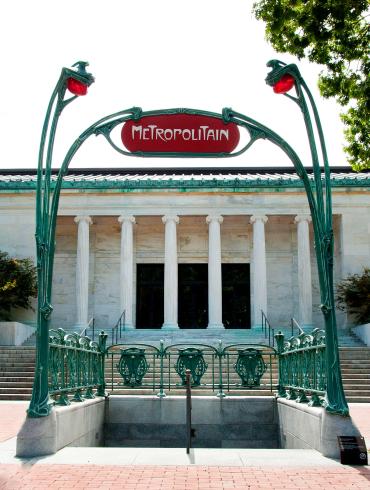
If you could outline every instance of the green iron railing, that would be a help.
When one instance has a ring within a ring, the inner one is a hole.
[[[267,388],[272,394],[274,387],[273,372],[278,351],[269,346],[257,344],[237,344],[223,347],[221,341],[217,347],[205,344],[177,344],[166,346],[162,340],[158,346],[147,344],[129,344],[109,346],[106,352],[105,376],[107,389],[113,394],[118,394],[122,390],[139,389],[156,393],[158,397],[164,397],[178,390],[185,390],[187,369],[191,372],[192,389],[197,391],[208,390],[214,392],[219,398],[242,390]]]
[[[72,401],[82,402],[85,399],[90,399],[95,398],[95,394],[99,396],[105,396],[104,381],[104,361],[107,335],[103,332],[100,333],[98,342],[93,341],[88,337],[74,333],[68,333],[60,328],[57,330],[50,330],[49,347],[49,392],[56,405],[70,405],[70,400],[69,395],[73,395]]]
[[[321,406],[325,404],[325,399],[327,387],[326,364],[326,356],[325,333],[323,330],[315,329],[309,334],[303,332],[296,337],[292,337],[288,340],[284,340],[284,335],[280,332],[275,335],[279,356],[279,378],[278,395],[282,397],[300,402],[306,402],[311,406]]]

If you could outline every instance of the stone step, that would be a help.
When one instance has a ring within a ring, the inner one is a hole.
[[[4,378],[9,376],[13,378],[14,377],[34,377],[34,372],[33,370],[17,371],[10,371],[6,370],[8,371],[0,371],[0,379]]]
[[[21,382],[19,383],[25,382],[29,383],[27,382],[33,383],[34,377],[34,373],[32,373],[28,376],[0,376],[0,385],[1,383],[12,382]]]
[[[21,389],[26,388],[32,388],[33,384],[33,379],[30,379],[32,380],[26,382],[24,381],[13,381],[15,380],[9,381],[0,381],[0,389],[9,388],[17,388]]]
[[[347,402],[350,403],[370,403],[370,396],[346,396]]]
[[[7,388],[2,388],[0,389],[0,393],[5,394],[3,393],[16,394],[31,394],[32,392],[32,387],[28,387],[18,388],[11,387]]]
[[[13,393],[1,393],[0,391],[0,400],[14,401],[21,400],[30,400],[31,398],[31,394]]]
[[[0,371],[3,371],[14,368],[33,368],[35,367],[35,363],[27,362],[24,363],[20,362],[14,363],[16,362],[9,362],[11,363],[6,363],[1,365],[0,367]]]

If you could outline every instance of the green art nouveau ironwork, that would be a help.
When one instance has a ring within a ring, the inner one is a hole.
[[[237,344],[224,347],[221,342],[216,346],[204,344],[174,344],[165,346],[162,340],[158,346],[149,344],[126,344],[124,350],[121,344],[109,346],[106,351],[105,375],[107,388],[112,394],[122,392],[125,386],[135,389],[148,390],[161,398],[174,391],[181,390],[186,386],[184,381],[186,368],[191,370],[191,381],[194,390],[208,390],[221,398],[234,392],[247,389],[259,390],[267,389],[272,393],[275,388],[273,377],[274,366],[277,361],[277,351],[273,348],[266,345],[255,344]],[[140,380],[140,383],[122,383],[122,373],[119,365],[124,351],[140,352],[140,359],[145,358],[145,363],[149,368]],[[257,368],[260,374],[257,384],[243,386],[236,368],[240,352],[257,351],[262,363]],[[264,371],[261,375],[261,365],[265,366]]]
[[[186,371],[190,369],[191,377],[191,382],[192,386],[199,386],[202,378],[206,371],[208,366],[204,359],[203,355],[202,350],[195,348],[188,348],[184,349],[179,349],[178,353],[178,357],[177,361],[175,365],[175,369],[177,373],[180,377],[182,381],[182,385],[185,386],[186,384]]]
[[[121,356],[118,364],[117,365],[118,370],[123,379],[123,383],[125,386],[129,386],[133,387],[142,385],[142,380],[145,375],[150,367],[146,359],[145,354],[145,349],[135,348],[130,348],[128,349],[121,349]]]
[[[240,377],[242,381],[242,386],[251,388],[252,387],[260,386],[260,381],[267,368],[262,356],[261,351],[253,348],[247,348],[238,350],[238,356],[236,364],[234,366],[235,370]]]
[[[228,158],[240,155],[246,151],[257,141],[265,139],[279,147],[290,159],[305,188],[311,212],[314,231],[316,256],[318,265],[321,300],[321,309],[325,319],[326,350],[326,387],[325,406],[328,411],[345,415],[349,413],[344,394],[340,371],[333,288],[333,240],[330,174],[323,133],[317,109],[311,94],[296,65],[287,65],[274,59],[267,64],[271,69],[266,80],[269,85],[275,86],[285,77],[289,77],[292,82],[289,88],[295,87],[296,96],[284,94],[298,105],[302,112],[310,145],[313,169],[313,182],[309,177],[300,158],[292,147],[274,131],[255,120],[229,108],[224,108],[221,114],[193,109],[175,109],[144,111],[137,107],[126,109],[107,116],[97,121],[88,128],[73,142],[62,163],[56,180],[52,186],[51,171],[53,160],[53,149],[59,117],[66,106],[79,95],[83,95],[94,80],[91,74],[86,72],[87,62],[77,62],[74,69],[63,68],[50,100],[42,132],[39,155],[36,202],[36,236],[38,279],[38,296],[36,370],[31,402],[28,412],[29,417],[38,417],[48,415],[51,409],[48,384],[49,358],[49,319],[52,311],[51,296],[55,241],[55,230],[59,199],[63,178],[67,174],[70,163],[79,149],[90,136],[102,134],[114,149],[126,156]],[[240,149],[231,153],[160,153],[128,152],[118,146],[113,140],[111,132],[120,125],[130,120],[138,120],[143,117],[164,114],[191,114],[208,116],[222,120],[225,124],[232,122],[247,131],[250,140]],[[77,95],[65,99],[67,87]],[[318,145],[316,142],[314,126],[318,135]],[[310,108],[313,114],[313,123],[310,117]],[[223,397],[221,388],[219,395]]]
[[[50,330],[49,345],[49,393],[57,405],[69,405],[70,401],[68,395],[73,394],[73,401],[81,402],[85,399],[90,399],[95,398],[94,389],[99,393],[104,382],[104,366],[102,359],[104,355],[100,350],[103,346],[101,340],[105,333],[100,334],[99,343],[93,341],[88,337],[80,335],[76,333],[68,333],[61,329],[55,330]]]
[[[324,330],[314,329],[310,334],[303,332],[298,337],[292,337],[288,340],[284,340],[284,335],[280,332],[275,335],[279,356],[279,375],[278,396],[294,400],[298,402],[309,402],[309,406],[320,406],[325,405],[325,396],[327,389],[326,353],[325,336]]]

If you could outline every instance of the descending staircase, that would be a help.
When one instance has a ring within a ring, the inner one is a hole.
[[[0,346],[0,400],[29,400],[31,396],[35,362],[35,349],[32,345],[32,337],[21,347]],[[370,348],[363,345],[361,341],[351,334],[339,334],[341,367],[344,387],[348,402],[370,402]],[[170,332],[147,331],[138,332],[125,332],[122,342],[129,343],[134,341],[156,345],[162,337],[168,343],[172,343],[175,337],[177,342],[200,342],[199,335],[199,330]],[[234,343],[265,343],[265,338],[261,331],[247,333],[242,331],[236,332],[227,330],[217,337],[222,337],[223,345]],[[254,390],[230,390],[229,394],[272,395],[269,386],[269,375],[265,374],[261,381],[261,387]],[[120,387],[116,385],[113,393],[140,394],[153,394],[153,389],[146,388],[139,391]],[[202,342],[210,344],[217,344],[215,332],[202,332]],[[277,367],[273,363],[272,370],[273,385],[277,385]],[[169,394],[183,394],[183,388],[176,388],[175,383]],[[208,387],[201,388],[201,393],[209,395],[215,393]],[[203,381],[209,384],[211,383],[210,375],[206,373]],[[114,383],[121,382],[118,374],[114,376]],[[110,377],[111,367],[107,365],[107,377]],[[231,382],[236,380],[236,375],[232,375]],[[285,334],[289,339],[289,331],[285,330]],[[153,374],[149,370],[148,377]]]
[[[31,396],[35,364],[35,347],[23,347],[2,346],[0,349],[0,400],[29,400]]]

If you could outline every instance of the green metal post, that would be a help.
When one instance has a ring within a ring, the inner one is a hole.
[[[106,344],[108,336],[103,330],[99,335],[98,345],[98,349],[101,355],[100,361],[99,378],[99,382],[98,389],[96,394],[99,396],[107,396],[106,390],[105,373],[105,364],[106,348]],[[112,377],[113,375],[113,369],[112,371]]]
[[[277,347],[278,357],[279,362],[278,365],[278,396],[286,398],[287,394],[284,385],[283,369],[283,365],[281,355],[284,349],[284,335],[283,333],[279,331],[275,336],[276,343]]]
[[[318,267],[321,301],[321,309],[324,317],[326,342],[326,364],[327,378],[326,397],[324,405],[327,411],[347,416],[349,412],[343,388],[340,365],[334,296],[333,275],[333,255],[334,243],[332,221],[332,210],[330,172],[324,137],[322,128],[317,108],[311,93],[301,75],[297,66],[293,64],[287,65],[277,60],[272,60],[267,64],[273,69],[267,74],[266,83],[272,87],[284,76],[293,77],[296,91],[296,97],[283,93],[290,99],[297,103],[302,112],[308,137],[311,152],[314,180],[315,195],[309,201],[314,232],[316,257]],[[298,174],[303,181],[307,195],[312,194],[312,185],[309,181],[305,168],[296,168]],[[322,170],[312,121],[310,116],[309,104],[313,114],[318,136],[324,173],[322,174]]]
[[[166,354],[165,351],[164,344],[164,340],[160,339],[160,346],[158,356],[159,354],[160,360],[160,381],[159,392],[157,393],[157,397],[162,398],[166,397],[166,393],[164,391],[164,358]],[[169,377],[170,375],[170,369],[169,371]]]
[[[57,208],[53,209],[50,203],[52,195],[51,186],[51,172],[55,137],[59,118],[64,108],[71,102],[76,99],[77,94],[65,100],[68,79],[72,79],[87,87],[94,81],[92,75],[86,72],[87,62],[76,62],[76,70],[63,68],[61,74],[50,99],[43,126],[39,151],[36,198],[36,231],[35,235],[37,256],[38,293],[36,346],[36,358],[35,375],[31,400],[28,412],[28,417],[39,417],[49,415],[52,407],[52,403],[49,398],[48,377],[49,337],[49,319],[53,309],[51,303],[52,281],[55,241],[55,227]]]

